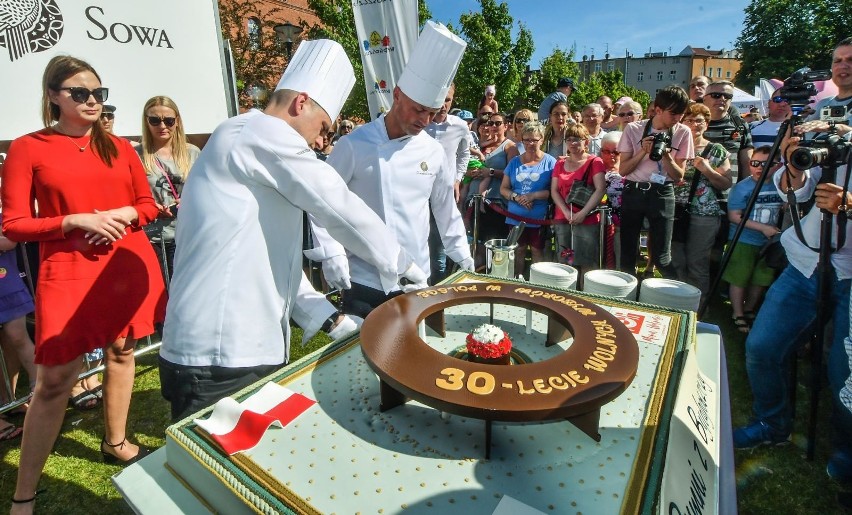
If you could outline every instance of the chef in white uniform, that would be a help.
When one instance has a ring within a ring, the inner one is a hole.
[[[287,67],[265,111],[254,110],[223,122],[213,133],[194,166],[183,191],[175,261],[160,357],[162,395],[172,403],[172,419],[182,418],[255,381],[286,363],[289,358],[289,320],[292,316],[309,337],[321,327],[334,338],[357,329],[358,321],[341,315],[320,293],[313,290],[302,271],[302,216],[305,211],[321,222],[331,235],[375,268],[378,288],[390,292],[402,276],[421,283],[426,277],[370,208],[350,190],[330,166],[317,159],[310,145],[320,133],[328,132],[355,82],[353,69],[340,44],[327,40],[303,42]]]
[[[328,160],[354,193],[361,197],[385,222],[405,250],[413,256],[419,268],[426,271],[430,270],[428,244],[430,204],[448,257],[465,269],[472,270],[473,264],[462,219],[454,201],[455,162],[451,162],[441,145],[424,131],[444,102],[467,44],[444,27],[428,20],[393,93],[394,103],[388,112],[340,140]],[[398,289],[389,294],[382,290],[379,269],[359,256],[344,242],[331,240],[321,227],[315,227],[314,238],[319,247],[305,253],[313,260],[323,262],[323,274],[330,285],[348,291],[344,292],[344,312],[364,316],[374,307],[402,292]]]

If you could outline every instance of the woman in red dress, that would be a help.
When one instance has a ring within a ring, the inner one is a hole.
[[[40,245],[40,271],[36,299],[36,350],[37,378],[35,392],[25,419],[20,461],[12,513],[30,513],[34,507],[34,498],[41,471],[60,430],[70,392],[82,366],[82,354],[103,346],[106,366],[104,385],[105,432],[100,448],[106,462],[130,462],[146,454],[146,450],[126,440],[126,423],[134,377],[134,346],[137,339],[153,333],[155,321],[163,320],[166,296],[156,257],[141,227],[158,215],[140,160],[129,142],[106,133],[98,122],[108,91],[91,65],[70,56],[56,56],[48,63],[43,76],[43,120],[46,128],[12,141],[4,166],[2,197],[4,209],[3,232],[12,241],[38,241]]]

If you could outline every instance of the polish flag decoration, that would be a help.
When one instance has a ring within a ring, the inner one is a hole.
[[[220,445],[227,455],[249,450],[258,444],[268,428],[275,424],[283,428],[317,402],[272,382],[265,385],[257,392],[241,403],[230,397],[223,398],[217,402],[210,417],[206,420],[194,419],[195,423],[210,435],[213,440]]]

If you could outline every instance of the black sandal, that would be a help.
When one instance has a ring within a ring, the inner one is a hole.
[[[122,448],[126,443],[126,438],[117,444],[111,444],[106,441],[106,437],[104,436],[101,442],[101,452],[104,463],[109,464],[115,464],[130,465],[143,458],[152,452],[152,450],[146,447],[140,445],[138,453],[133,457],[127,460],[122,460],[116,456],[105,451],[104,446],[112,448]]]
[[[746,334],[750,332],[751,325],[748,320],[745,316],[734,316],[733,319],[734,326],[742,333]]]

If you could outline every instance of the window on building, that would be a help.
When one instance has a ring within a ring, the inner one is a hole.
[[[676,57],[672,59],[674,64],[679,64],[679,59],[680,58]]]
[[[662,81],[663,79],[663,73],[662,71],[658,71],[657,74],[657,79],[658,81]]]
[[[259,19],[255,17],[250,17],[247,21],[247,30],[249,41],[250,48],[253,50],[257,50],[260,46],[261,30],[261,24]]]
[[[712,68],[708,68],[707,71],[707,76],[708,78],[712,78],[713,74],[713,70]]]
[[[637,82],[638,80],[640,82],[644,80],[644,72],[638,72],[637,78]]]
[[[720,78],[722,77],[722,69],[723,68],[719,67],[717,69],[717,77]]]
[[[609,62],[607,65],[607,71],[611,72],[614,71],[615,65],[615,63],[613,62]]]
[[[677,80],[676,75],[676,70],[671,70],[670,73],[669,77],[671,81],[675,81]]]
[[[731,71],[726,71],[726,78],[730,79],[731,77]]]
[[[598,62],[597,61],[594,65],[594,69],[595,73],[598,73],[602,71],[602,63]]]

